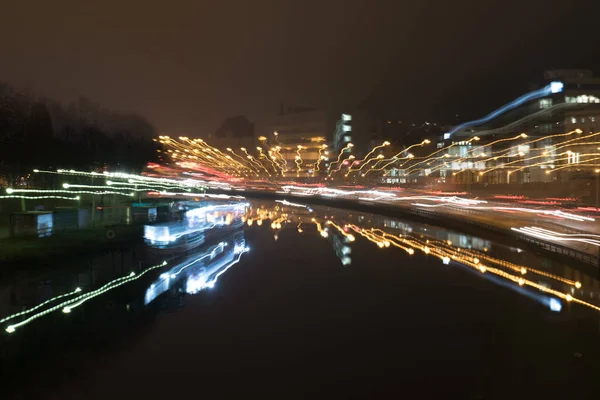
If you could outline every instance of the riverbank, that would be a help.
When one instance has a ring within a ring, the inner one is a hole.
[[[113,225],[77,230],[59,232],[49,237],[39,238],[33,237],[11,238],[0,240],[0,271],[11,266],[11,264],[18,261],[21,265],[25,262],[43,258],[54,258],[83,253],[87,254],[128,247],[132,242],[142,240],[143,225],[134,224],[132,225]]]

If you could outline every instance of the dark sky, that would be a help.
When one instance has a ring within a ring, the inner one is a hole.
[[[3,0],[0,6],[0,80],[64,101],[83,95],[110,108],[137,112],[148,118],[160,132],[201,136],[213,131],[225,117],[243,113],[255,120],[276,112],[282,99],[289,104],[330,108],[354,105],[364,100],[381,111],[413,119],[438,118],[458,112],[466,117],[477,116],[525,92],[527,82],[548,67],[590,67],[600,71],[599,8],[596,0],[563,1],[551,6],[552,1],[446,0],[319,0],[119,1]]]

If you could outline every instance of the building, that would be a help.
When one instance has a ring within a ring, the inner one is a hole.
[[[256,145],[254,124],[249,121],[244,115],[226,118],[214,134],[208,134],[207,141],[210,145],[222,150],[228,148],[238,149],[242,147],[252,148]]]
[[[256,138],[260,151],[264,152],[280,169],[284,176],[304,178],[311,178],[317,176],[322,169],[330,151],[329,146],[329,139],[331,130],[331,123],[326,112],[310,108],[300,107],[290,107],[286,109],[282,108],[279,114],[263,121],[257,127]]]
[[[571,171],[580,167],[596,168],[600,163],[596,141],[587,139],[600,129],[600,77],[595,77],[590,70],[552,70],[545,72],[540,80],[531,85],[531,91],[480,119],[459,124],[444,134],[437,144],[437,148],[447,148],[446,157],[437,161],[443,165],[437,169],[441,178],[460,183],[512,183],[549,182],[568,178]]]

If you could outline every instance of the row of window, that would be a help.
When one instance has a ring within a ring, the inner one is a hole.
[[[577,96],[565,96],[565,102],[568,103],[600,103],[600,98],[597,97],[592,95],[581,95]]]
[[[571,123],[574,124],[578,123],[578,118],[576,117],[571,117],[570,120]],[[595,116],[590,116],[586,118],[588,118],[590,122],[595,122]],[[581,123],[585,123],[586,117],[579,117],[579,122]]]

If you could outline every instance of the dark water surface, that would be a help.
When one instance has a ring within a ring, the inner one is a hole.
[[[243,227],[215,227],[202,245],[187,250],[134,248],[130,251],[92,259],[74,260],[48,274],[24,273],[1,285],[0,319],[80,287],[87,294],[118,277],[141,276],[104,292],[65,313],[63,307],[17,327],[11,334],[3,330],[24,320],[21,315],[1,324],[3,398],[164,398],[175,395],[196,398],[224,398],[255,394],[284,398],[331,397],[337,398],[360,397],[500,399],[513,398],[600,398],[600,312],[593,307],[600,301],[600,289],[594,271],[583,271],[513,248],[429,226],[388,218],[317,207],[312,210],[265,201],[252,203]],[[379,243],[371,227],[396,236],[395,242],[405,249]],[[448,257],[452,253],[479,257],[479,264],[469,266]],[[528,280],[521,287],[510,275]],[[527,268],[526,275],[516,271],[515,266]],[[169,264],[148,271],[165,260]],[[343,235],[329,220],[344,230]],[[587,302],[578,305],[572,298]],[[483,272],[476,266],[486,264]]]

